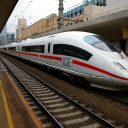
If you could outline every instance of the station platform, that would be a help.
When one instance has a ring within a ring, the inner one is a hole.
[[[0,128],[42,128],[42,127],[39,121],[35,115],[31,108],[29,108],[29,105],[23,101],[22,97],[20,97],[20,96],[14,87],[13,82],[11,80],[11,76],[10,78],[5,68],[3,67],[2,66],[0,61]]]

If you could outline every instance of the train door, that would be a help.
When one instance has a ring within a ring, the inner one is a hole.
[[[19,56],[20,55],[20,51],[19,53],[20,49],[19,45],[17,45],[16,50],[16,56]]]
[[[62,66],[62,54],[60,53],[61,54],[57,53],[56,54],[58,44],[53,43],[55,42],[55,37],[52,41],[51,48],[51,54],[52,58],[51,61],[52,65],[58,69],[58,68],[62,68],[63,64]]]
[[[52,37],[49,37],[46,45],[46,63],[49,65],[51,65],[51,47],[52,41]]]
[[[22,49],[21,45],[21,41],[18,46],[19,52],[19,54],[17,55],[21,56]]]

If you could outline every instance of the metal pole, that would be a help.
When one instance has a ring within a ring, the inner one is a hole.
[[[63,8],[64,10],[63,5],[63,0],[59,0],[59,8],[58,9],[59,13],[58,24],[59,28],[62,28],[64,23],[62,22],[64,21],[63,16]]]

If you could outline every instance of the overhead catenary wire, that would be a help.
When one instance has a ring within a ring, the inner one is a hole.
[[[30,0],[30,1],[25,7],[23,10],[24,11],[20,11],[22,12],[17,16],[16,17],[10,24],[10,27],[9,25],[8,28],[13,26],[11,24],[12,24],[23,14],[30,5],[34,0]]]
[[[58,4],[54,6],[53,7],[41,12],[35,17],[33,18],[38,18],[40,15],[45,13],[49,11],[50,10],[55,9],[53,8],[58,7]],[[43,18],[47,17],[46,15],[45,17],[41,17]]]

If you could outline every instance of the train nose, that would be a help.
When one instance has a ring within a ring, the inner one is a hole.
[[[117,88],[128,89],[128,72],[124,72],[120,73],[120,74],[116,76],[111,78],[113,83],[113,86],[116,86]]]
[[[128,88],[128,60],[126,59],[122,59],[120,60],[116,61],[118,62],[113,62],[114,66],[113,68],[114,70],[113,69],[114,76],[112,78],[113,82],[117,85],[115,86],[119,86],[123,88],[123,87],[126,88],[124,87]]]

